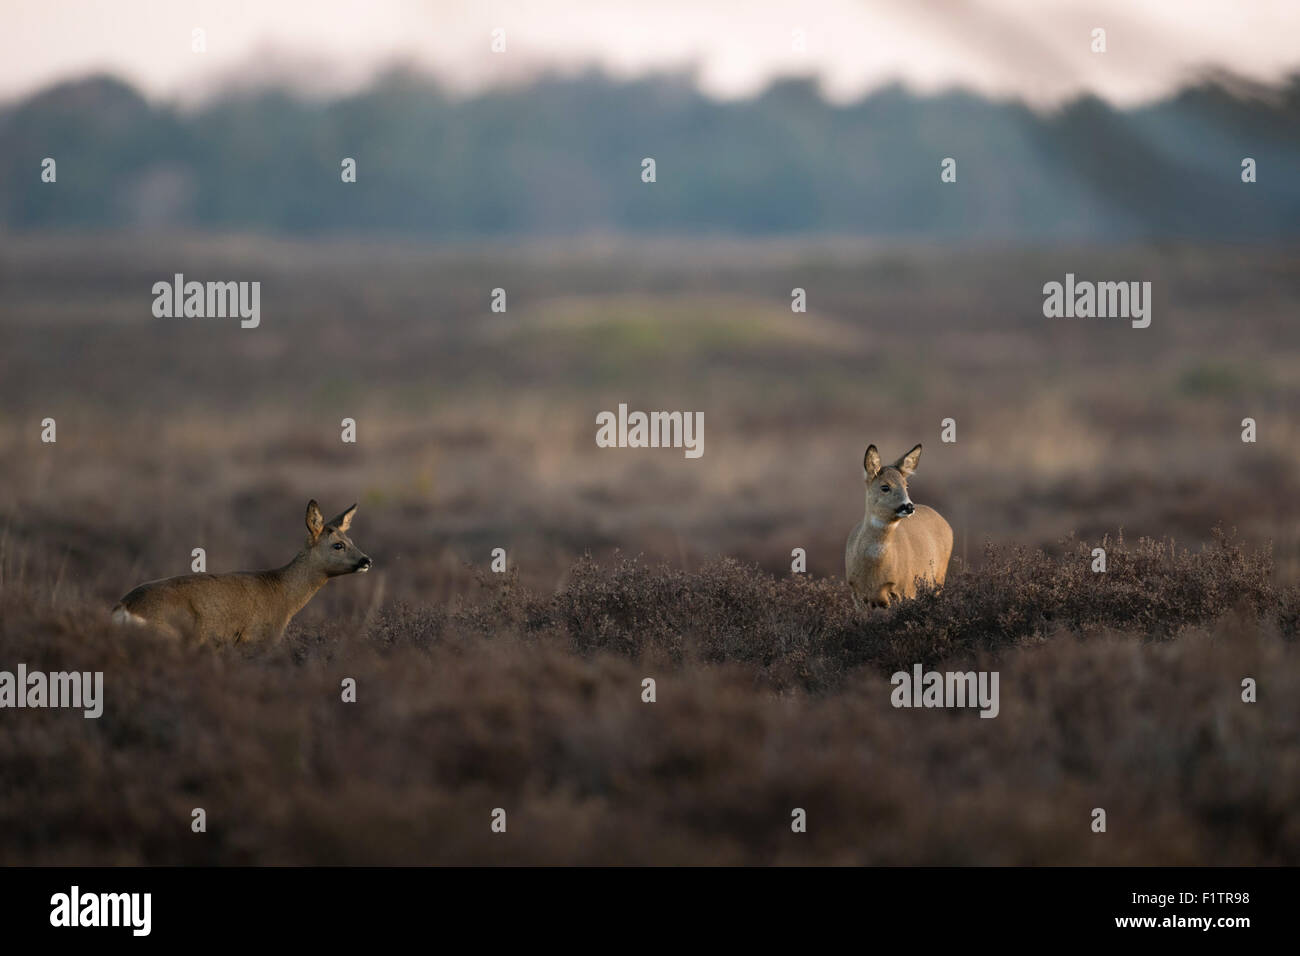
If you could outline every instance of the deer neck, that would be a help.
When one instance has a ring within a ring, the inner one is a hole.
[[[290,616],[298,612],[328,580],[327,575],[319,569],[311,566],[309,553],[305,550],[296,555],[288,564],[272,573],[273,582],[286,606]]]
[[[871,514],[869,509],[865,515],[863,540],[867,543],[868,547],[877,557],[883,554],[889,545],[899,521],[882,521]]]

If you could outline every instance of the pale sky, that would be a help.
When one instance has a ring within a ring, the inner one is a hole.
[[[814,75],[833,99],[848,100],[896,79],[924,93],[959,85],[993,96],[1018,96],[1047,107],[1082,92],[1092,92],[1122,106],[1157,99],[1207,67],[1229,70],[1268,83],[1300,68],[1300,0],[716,0],[5,0],[0,16],[0,99],[24,94],[55,81],[99,70],[117,74],[155,98],[194,100],[233,80],[245,84],[279,77],[324,94],[355,89],[395,60],[414,65],[464,92],[528,77],[538,69],[574,70],[595,65],[622,77],[659,69],[694,67],[704,91],[722,98],[749,96],[777,75]],[[1091,31],[1106,29],[1107,53],[1091,53]],[[505,29],[506,53],[494,54],[490,49],[493,28]],[[191,30],[205,29],[207,52],[191,51]],[[794,49],[798,29],[806,36],[806,51]]]

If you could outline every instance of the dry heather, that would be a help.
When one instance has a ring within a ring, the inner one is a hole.
[[[282,644],[261,648],[177,646],[145,631],[112,632],[94,601],[55,602],[30,580],[0,588],[0,666],[105,671],[106,708],[97,722],[63,710],[0,713],[0,863],[586,863],[1153,864],[1300,863],[1299,669],[1295,658],[1300,594],[1273,584],[1269,556],[1221,537],[1199,553],[1148,542],[1107,542],[1108,573],[1092,573],[1090,548],[1073,542],[1053,553],[990,548],[978,572],[957,568],[945,590],[858,620],[842,581],[778,577],[726,560],[693,573],[631,560],[578,564],[555,594],[538,594],[509,579],[486,576],[482,596],[445,607],[395,604],[321,624],[316,617],[294,623]],[[995,668],[1001,673],[1001,715],[992,721],[968,712],[894,710],[887,675],[917,662],[941,669]],[[1241,702],[1242,678],[1259,680],[1259,703]],[[1089,831],[1092,808],[1107,808],[1108,833]],[[191,808],[207,810],[208,833],[190,832]],[[808,810],[808,833],[790,832],[793,807]],[[490,833],[490,812],[507,809],[508,833]],[[342,678],[357,679],[357,703],[340,702]],[[641,702],[642,678],[656,678],[658,702]]]

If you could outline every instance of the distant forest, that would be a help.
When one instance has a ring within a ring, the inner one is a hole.
[[[454,98],[428,78],[401,71],[384,75],[358,94],[318,103],[278,88],[228,95],[191,110],[151,102],[115,78],[95,77],[61,84],[0,108],[0,229],[18,230],[142,227],[254,231],[302,235],[367,232],[441,238],[556,236],[611,233],[706,236],[822,234],[1009,241],[1177,238],[1268,240],[1300,234],[1300,74],[1277,89],[1261,90],[1224,78],[1209,79],[1156,104],[1120,111],[1095,98],[1081,98],[1050,114],[961,92],[921,97],[899,87],[887,87],[846,106],[825,102],[812,80],[782,80],[751,100],[720,103],[702,95],[687,76],[665,75],[625,83],[597,74],[539,80],[526,86]],[[343,157],[356,159],[357,182],[340,182]],[[44,157],[57,160],[57,183],[40,180]],[[956,159],[956,183],[940,182],[941,161]],[[641,182],[643,157],[655,158],[657,182]],[[1242,183],[1243,158],[1257,161],[1257,183]]]

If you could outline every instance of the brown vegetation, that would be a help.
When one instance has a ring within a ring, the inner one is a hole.
[[[105,672],[106,713],[97,722],[63,710],[9,712],[1,741],[0,858],[9,863],[1062,863],[1183,864],[1300,862],[1300,767],[1293,758],[1300,697],[1294,642],[1300,595],[1269,585],[1269,557],[1222,539],[1203,553],[1111,542],[1107,574],[1095,574],[1081,545],[1056,557],[1025,549],[991,550],[983,573],[957,572],[945,589],[859,619],[842,581],[772,576],[726,559],[694,573],[624,559],[606,567],[584,560],[555,595],[534,594],[511,576],[484,578],[481,598],[443,607],[392,605],[369,617],[292,626],[284,643],[260,647],[189,647],[142,630],[112,631],[94,605],[51,607],[30,589],[8,586],[0,596],[5,661]],[[993,668],[1001,672],[1001,715],[892,709],[888,674],[917,662],[940,669]],[[1241,702],[1242,678],[1259,680],[1259,703]],[[208,812],[208,833],[190,833],[191,808]],[[808,834],[789,832],[794,807],[808,811]],[[507,809],[508,834],[490,833],[490,812]],[[1108,810],[1108,833],[1090,832],[1090,812]],[[657,680],[657,703],[641,702],[642,678]],[[357,680],[357,703],[340,701],[344,677]]]
[[[1117,250],[869,249],[850,243],[462,247],[94,236],[0,238],[0,488],[0,668],[104,670],[106,705],[99,721],[66,711],[0,711],[0,863],[1300,863],[1297,629],[1300,625],[1300,430],[1288,411],[1300,402],[1300,273],[1294,251],[1176,246]],[[302,500],[359,501],[373,572],[316,596],[273,647],[193,647],[107,626],[112,603],[138,582],[189,571],[191,548],[206,548],[208,571],[283,565],[300,535]],[[956,534],[946,589],[859,619],[842,580],[845,535],[862,514],[863,443],[903,448],[925,438],[927,459],[909,494],[943,513]],[[1152,328],[1042,319],[1040,285],[1067,272],[1154,281]],[[198,279],[263,280],[261,327],[152,318],[150,284],[179,271]],[[940,669],[998,668],[1001,715],[891,708],[889,674],[918,662]],[[595,448],[595,413],[618,404],[705,412],[705,454]],[[958,419],[956,444],[928,440],[948,415]],[[509,313],[487,312],[491,288],[509,289]],[[809,314],[789,312],[791,287],[809,289]],[[508,550],[509,575],[486,572],[494,547]],[[1094,574],[1088,541],[1107,547],[1107,573]],[[794,547],[807,549],[810,575],[789,573]],[[343,416],[358,420],[358,444],[338,441]],[[58,419],[58,444],[39,442],[43,417]],[[492,808],[508,810],[509,833],[489,832]],[[1242,678],[1259,680],[1259,703],[1241,703]],[[190,833],[191,808],[208,810],[208,833]],[[808,833],[790,833],[791,808],[808,810]],[[1239,422],[1258,419],[1259,443],[1242,444]],[[1110,831],[1092,834],[1089,813],[1106,807]],[[342,678],[358,680],[358,702],[340,702]],[[640,701],[645,676],[658,680],[658,702]]]

